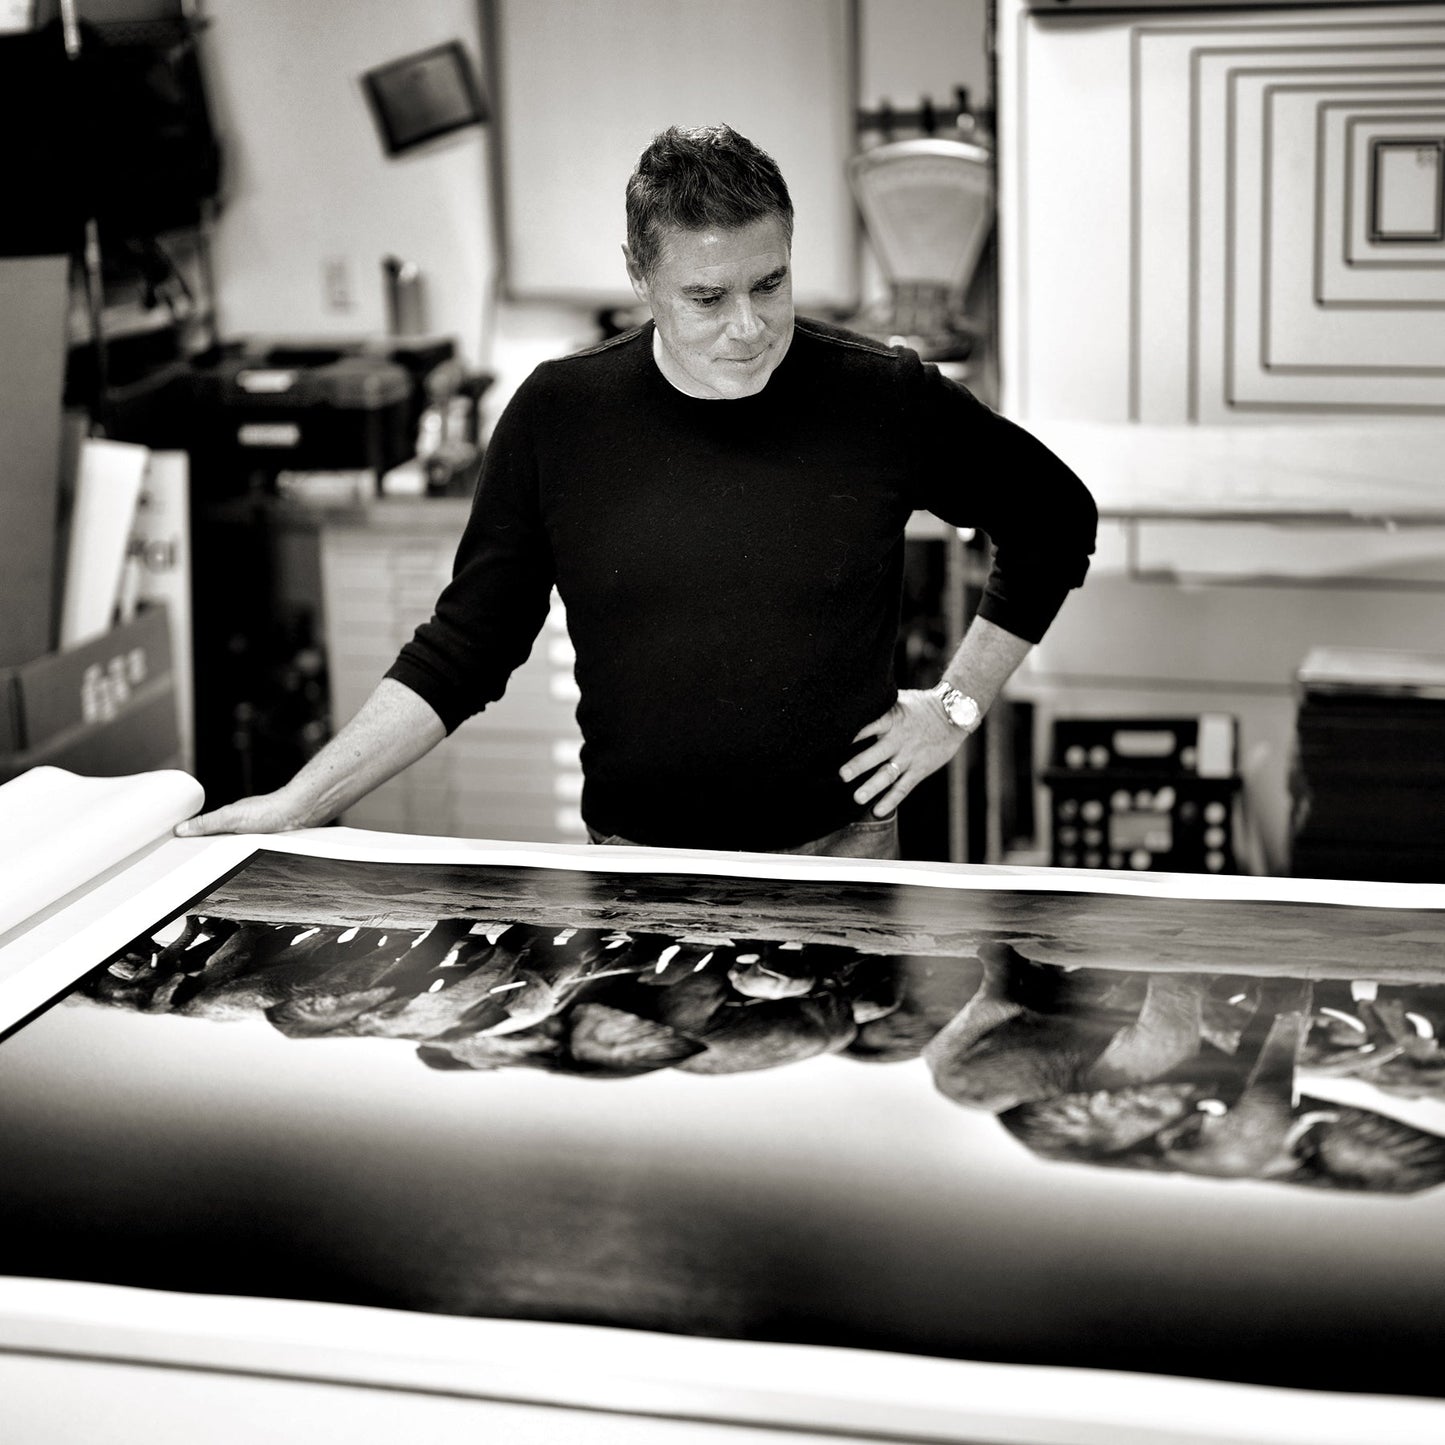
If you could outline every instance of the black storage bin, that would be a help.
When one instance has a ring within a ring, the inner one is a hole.
[[[345,356],[315,364],[280,364],[266,356],[226,355],[194,368],[190,378],[195,428],[195,451],[233,467],[278,470],[373,470],[379,475],[408,459],[416,448],[410,425],[413,381],[405,367],[378,357]]]

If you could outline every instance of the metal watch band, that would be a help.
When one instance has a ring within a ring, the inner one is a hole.
[[[981,711],[976,701],[956,689],[946,680],[942,680],[930,690],[939,701],[945,716],[950,725],[962,731],[970,731],[976,727],[981,718]]]

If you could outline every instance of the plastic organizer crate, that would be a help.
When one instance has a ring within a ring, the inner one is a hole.
[[[1235,771],[1237,724],[1232,716],[1206,715],[1195,718],[1137,719],[1058,719],[1054,725],[1051,764],[1043,778],[1051,793],[1050,862],[1057,867],[1237,873],[1235,813],[1241,782]]]

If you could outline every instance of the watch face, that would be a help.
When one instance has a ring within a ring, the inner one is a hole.
[[[966,728],[973,727],[979,720],[979,708],[974,700],[955,691],[951,691],[942,701],[948,717],[955,726]]]

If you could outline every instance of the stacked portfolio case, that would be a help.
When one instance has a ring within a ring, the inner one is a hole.
[[[1292,772],[1292,872],[1298,876],[1426,882],[1445,881],[1445,656],[1360,649],[1319,648],[1310,653],[1297,674],[1300,694],[1295,757]]]

